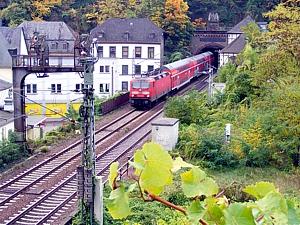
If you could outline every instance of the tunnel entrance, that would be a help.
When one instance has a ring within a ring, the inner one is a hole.
[[[213,66],[216,68],[218,68],[219,64],[219,51],[224,47],[220,46],[208,46],[203,48],[199,50],[198,50],[197,54],[199,54],[209,51],[213,53],[214,57],[214,61]]]

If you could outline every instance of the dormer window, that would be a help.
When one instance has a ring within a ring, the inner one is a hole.
[[[129,32],[125,32],[123,36],[125,40],[126,39],[128,42],[129,38]]]
[[[53,42],[51,45],[51,49],[58,49],[58,42]]]
[[[154,39],[155,37],[155,33],[150,33],[149,36],[149,38]]]
[[[69,43],[63,43],[63,49],[66,50],[68,49],[69,45]]]
[[[100,32],[98,37],[100,38],[104,38],[104,31],[102,31]]]

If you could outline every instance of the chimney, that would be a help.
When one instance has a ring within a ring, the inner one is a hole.
[[[13,99],[8,97],[4,99],[4,111],[12,112],[14,111],[13,100]]]

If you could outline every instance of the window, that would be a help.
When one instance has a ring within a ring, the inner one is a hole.
[[[128,82],[126,81],[122,81],[122,91],[128,91]]]
[[[135,47],[135,58],[141,58],[141,47]]]
[[[100,68],[99,72],[102,73],[104,72],[104,66],[100,66]]]
[[[148,72],[150,72],[154,70],[154,66],[152,65],[148,65]]]
[[[122,47],[122,58],[128,58],[128,50],[129,52],[128,48],[129,47]]]
[[[148,58],[154,58],[154,47],[148,47]]]
[[[79,92],[84,88],[84,84],[80,83],[82,84],[76,84],[75,87],[75,92]]]
[[[61,84],[57,84],[56,91],[57,93],[61,93]]]
[[[37,84],[27,84],[26,87],[26,93],[29,94],[36,94],[37,92]]]
[[[99,58],[103,58],[103,46],[98,46],[97,49],[97,54]]]
[[[132,84],[132,88],[141,88],[143,89],[148,88],[150,87],[150,83],[147,81],[142,80],[138,81],[133,81]]]
[[[68,43],[64,43],[63,45],[63,49],[66,50],[68,49],[69,44]]]
[[[61,90],[61,84],[51,84],[51,93],[61,93],[62,88]]]
[[[135,74],[141,74],[141,65],[135,65]]]
[[[51,49],[58,49],[58,43],[56,42],[51,44]]]
[[[104,66],[100,66],[99,69],[100,67],[99,72],[101,73],[105,73],[103,72],[108,73],[109,73],[110,69],[110,66],[108,65]]]
[[[26,87],[26,93],[31,93],[31,84],[27,84]]]
[[[111,46],[109,47],[110,51],[110,58],[116,58],[116,47],[115,46]]]
[[[32,84],[32,93],[36,94],[37,92],[37,84]]]
[[[100,93],[109,93],[109,84],[107,83],[102,83],[101,82],[100,87],[99,91],[100,89]]]
[[[122,75],[128,75],[128,65],[122,65]]]

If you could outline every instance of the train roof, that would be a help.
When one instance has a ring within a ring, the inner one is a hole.
[[[188,63],[196,60],[196,61],[202,58],[213,54],[210,52],[204,52],[206,53],[202,53],[185,59],[176,61],[163,66],[163,68],[166,68],[171,70],[174,69],[179,68],[186,65]]]

